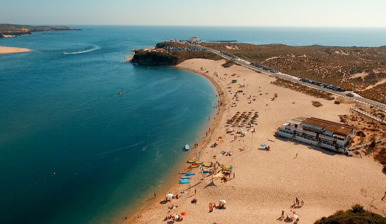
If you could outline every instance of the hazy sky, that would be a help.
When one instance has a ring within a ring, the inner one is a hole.
[[[243,26],[316,26],[339,27],[386,27],[386,0],[0,0],[0,23],[35,24],[64,24],[73,25],[90,24],[97,25],[200,25]]]

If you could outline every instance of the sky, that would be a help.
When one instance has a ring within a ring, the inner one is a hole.
[[[0,0],[0,23],[6,23],[40,25],[132,25],[213,26],[254,26],[325,27],[381,27],[386,28],[386,0]]]

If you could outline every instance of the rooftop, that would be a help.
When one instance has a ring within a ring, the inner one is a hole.
[[[306,118],[303,122],[303,124],[317,126],[314,128],[320,128],[320,127],[329,132],[330,132],[341,135],[346,136],[352,133],[354,129],[352,126],[347,125],[335,122],[325,120],[312,117],[310,118]]]

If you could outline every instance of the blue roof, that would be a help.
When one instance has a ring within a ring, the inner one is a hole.
[[[305,123],[301,123],[302,125],[308,127],[319,130],[323,130],[323,127],[316,126],[309,124]]]
[[[324,131],[324,134],[332,136],[334,133],[330,131],[326,131],[328,130]]]

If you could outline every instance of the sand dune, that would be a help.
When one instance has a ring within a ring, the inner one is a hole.
[[[386,202],[380,201],[386,189],[386,177],[382,172],[382,166],[369,157],[361,158],[352,158],[288,141],[281,140],[274,137],[275,130],[283,123],[292,118],[303,116],[320,118],[339,122],[338,115],[349,114],[350,103],[337,105],[330,101],[316,98],[295,91],[269,84],[276,79],[234,65],[228,69],[221,66],[224,61],[214,61],[202,59],[192,59],[179,64],[178,68],[193,71],[206,76],[217,85],[219,91],[224,93],[221,100],[223,104],[217,117],[218,121],[213,125],[206,142],[200,144],[201,160],[205,162],[217,161],[223,164],[231,164],[236,177],[225,183],[215,180],[216,186],[206,186],[212,181],[210,176],[202,178],[198,168],[192,170],[197,173],[193,178],[191,186],[200,183],[195,187],[188,190],[186,194],[179,194],[190,186],[176,184],[170,191],[178,194],[182,197],[167,204],[160,204],[162,197],[157,198],[146,208],[126,223],[167,223],[162,220],[170,214],[188,213],[181,223],[285,223],[277,220],[283,209],[289,216],[291,207],[296,197],[305,202],[303,207],[296,210],[300,217],[300,223],[312,223],[321,217],[330,215],[341,209],[345,210],[356,203],[364,204],[365,209],[386,216]],[[234,135],[226,134],[226,121],[238,112],[258,112],[259,118],[254,134],[246,127],[247,135],[233,140]],[[227,201],[225,210],[214,209],[213,213],[209,213],[208,203],[217,202],[222,199]],[[263,143],[270,144],[271,152],[257,150]],[[209,147],[221,136],[224,140],[215,148]],[[220,151],[232,151],[233,156],[220,156]],[[238,102],[233,96],[237,90],[243,90],[244,94],[239,94]],[[319,101],[324,105],[318,108],[313,106],[311,101]],[[178,208],[171,210],[167,207],[173,204],[178,204]],[[198,204],[190,204],[193,198],[198,200]],[[232,79],[237,79],[237,83],[230,84]],[[275,92],[278,97],[272,102]],[[241,89],[238,84],[246,84]],[[158,192],[159,196],[168,192]],[[233,102],[238,106],[232,107]],[[246,148],[241,152],[239,148]],[[198,191],[194,196],[194,189]]]
[[[30,49],[22,48],[10,47],[0,46],[0,54],[5,54],[20,53],[33,51]]]

